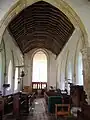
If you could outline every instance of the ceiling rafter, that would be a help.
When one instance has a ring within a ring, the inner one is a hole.
[[[38,48],[45,48],[51,51],[55,54],[58,55],[63,48],[66,43],[69,39],[73,32],[75,28],[74,27],[70,21],[65,14],[55,7],[48,3],[43,1],[40,1],[35,3],[30,6],[29,6],[23,10],[12,20],[8,26],[8,29],[10,33],[15,39],[20,48],[23,53],[29,52],[29,50],[30,50],[37,47]]]

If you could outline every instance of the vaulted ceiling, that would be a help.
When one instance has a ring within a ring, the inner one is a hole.
[[[69,39],[72,34],[74,30],[74,27],[70,21],[61,11],[50,4],[43,1],[39,1],[26,8],[22,11],[12,20],[8,26],[8,29],[10,33],[15,39],[23,54],[29,52],[31,49],[36,48],[45,48],[51,51],[55,54],[58,55],[62,49]]]

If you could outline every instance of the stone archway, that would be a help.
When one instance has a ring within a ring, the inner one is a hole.
[[[65,2],[61,0],[51,0],[53,1],[49,0],[44,0],[44,1],[49,3],[56,7],[57,8],[61,11],[69,18],[71,22],[77,30],[79,30],[81,33],[83,44],[84,46],[82,47],[87,47],[88,45],[88,40],[86,31],[84,26],[82,22],[79,17],[71,7]],[[0,21],[1,22],[0,25],[0,32],[1,30],[0,35],[0,39],[2,39],[2,36],[9,22],[21,11],[28,6],[29,6],[34,3],[42,0],[31,0],[29,1],[25,0],[23,1],[19,1],[11,7],[9,11],[7,12],[2,21]]]
[[[89,46],[87,33],[83,24],[79,17],[73,9],[65,2],[61,0],[44,0],[44,1],[49,3],[56,7],[57,8],[65,14],[70,20],[72,24],[73,24],[77,31],[80,31],[81,35],[81,37],[83,44],[83,48],[82,52],[83,58],[84,74],[84,81],[88,81],[85,84],[85,88],[87,92],[88,90],[88,94],[90,94],[88,84],[90,80],[88,79],[90,78],[89,73],[90,69],[89,71],[90,67],[89,68],[90,64],[90,56],[89,52],[90,50]],[[30,1],[28,0],[24,0],[22,1],[20,0],[12,6],[0,22],[0,43],[2,39],[2,37],[7,26],[10,21],[21,11],[28,6],[29,6],[34,3],[39,1],[41,0],[33,0],[35,1],[31,0]]]

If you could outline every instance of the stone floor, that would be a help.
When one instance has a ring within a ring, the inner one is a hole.
[[[22,115],[24,116],[20,119],[23,120],[56,120],[55,115],[53,114],[49,114],[47,111],[45,106],[46,106],[44,98],[39,98],[35,99],[35,100],[32,106],[32,107],[28,116],[26,115]],[[6,120],[14,120],[16,119],[11,119],[13,118],[9,116],[4,119]],[[58,120],[64,120],[64,118],[58,118]],[[67,120],[71,120],[73,119],[69,119]]]

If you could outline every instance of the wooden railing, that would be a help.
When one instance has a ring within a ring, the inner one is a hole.
[[[32,82],[32,89],[35,90],[42,90],[46,88],[47,88],[47,82]]]

